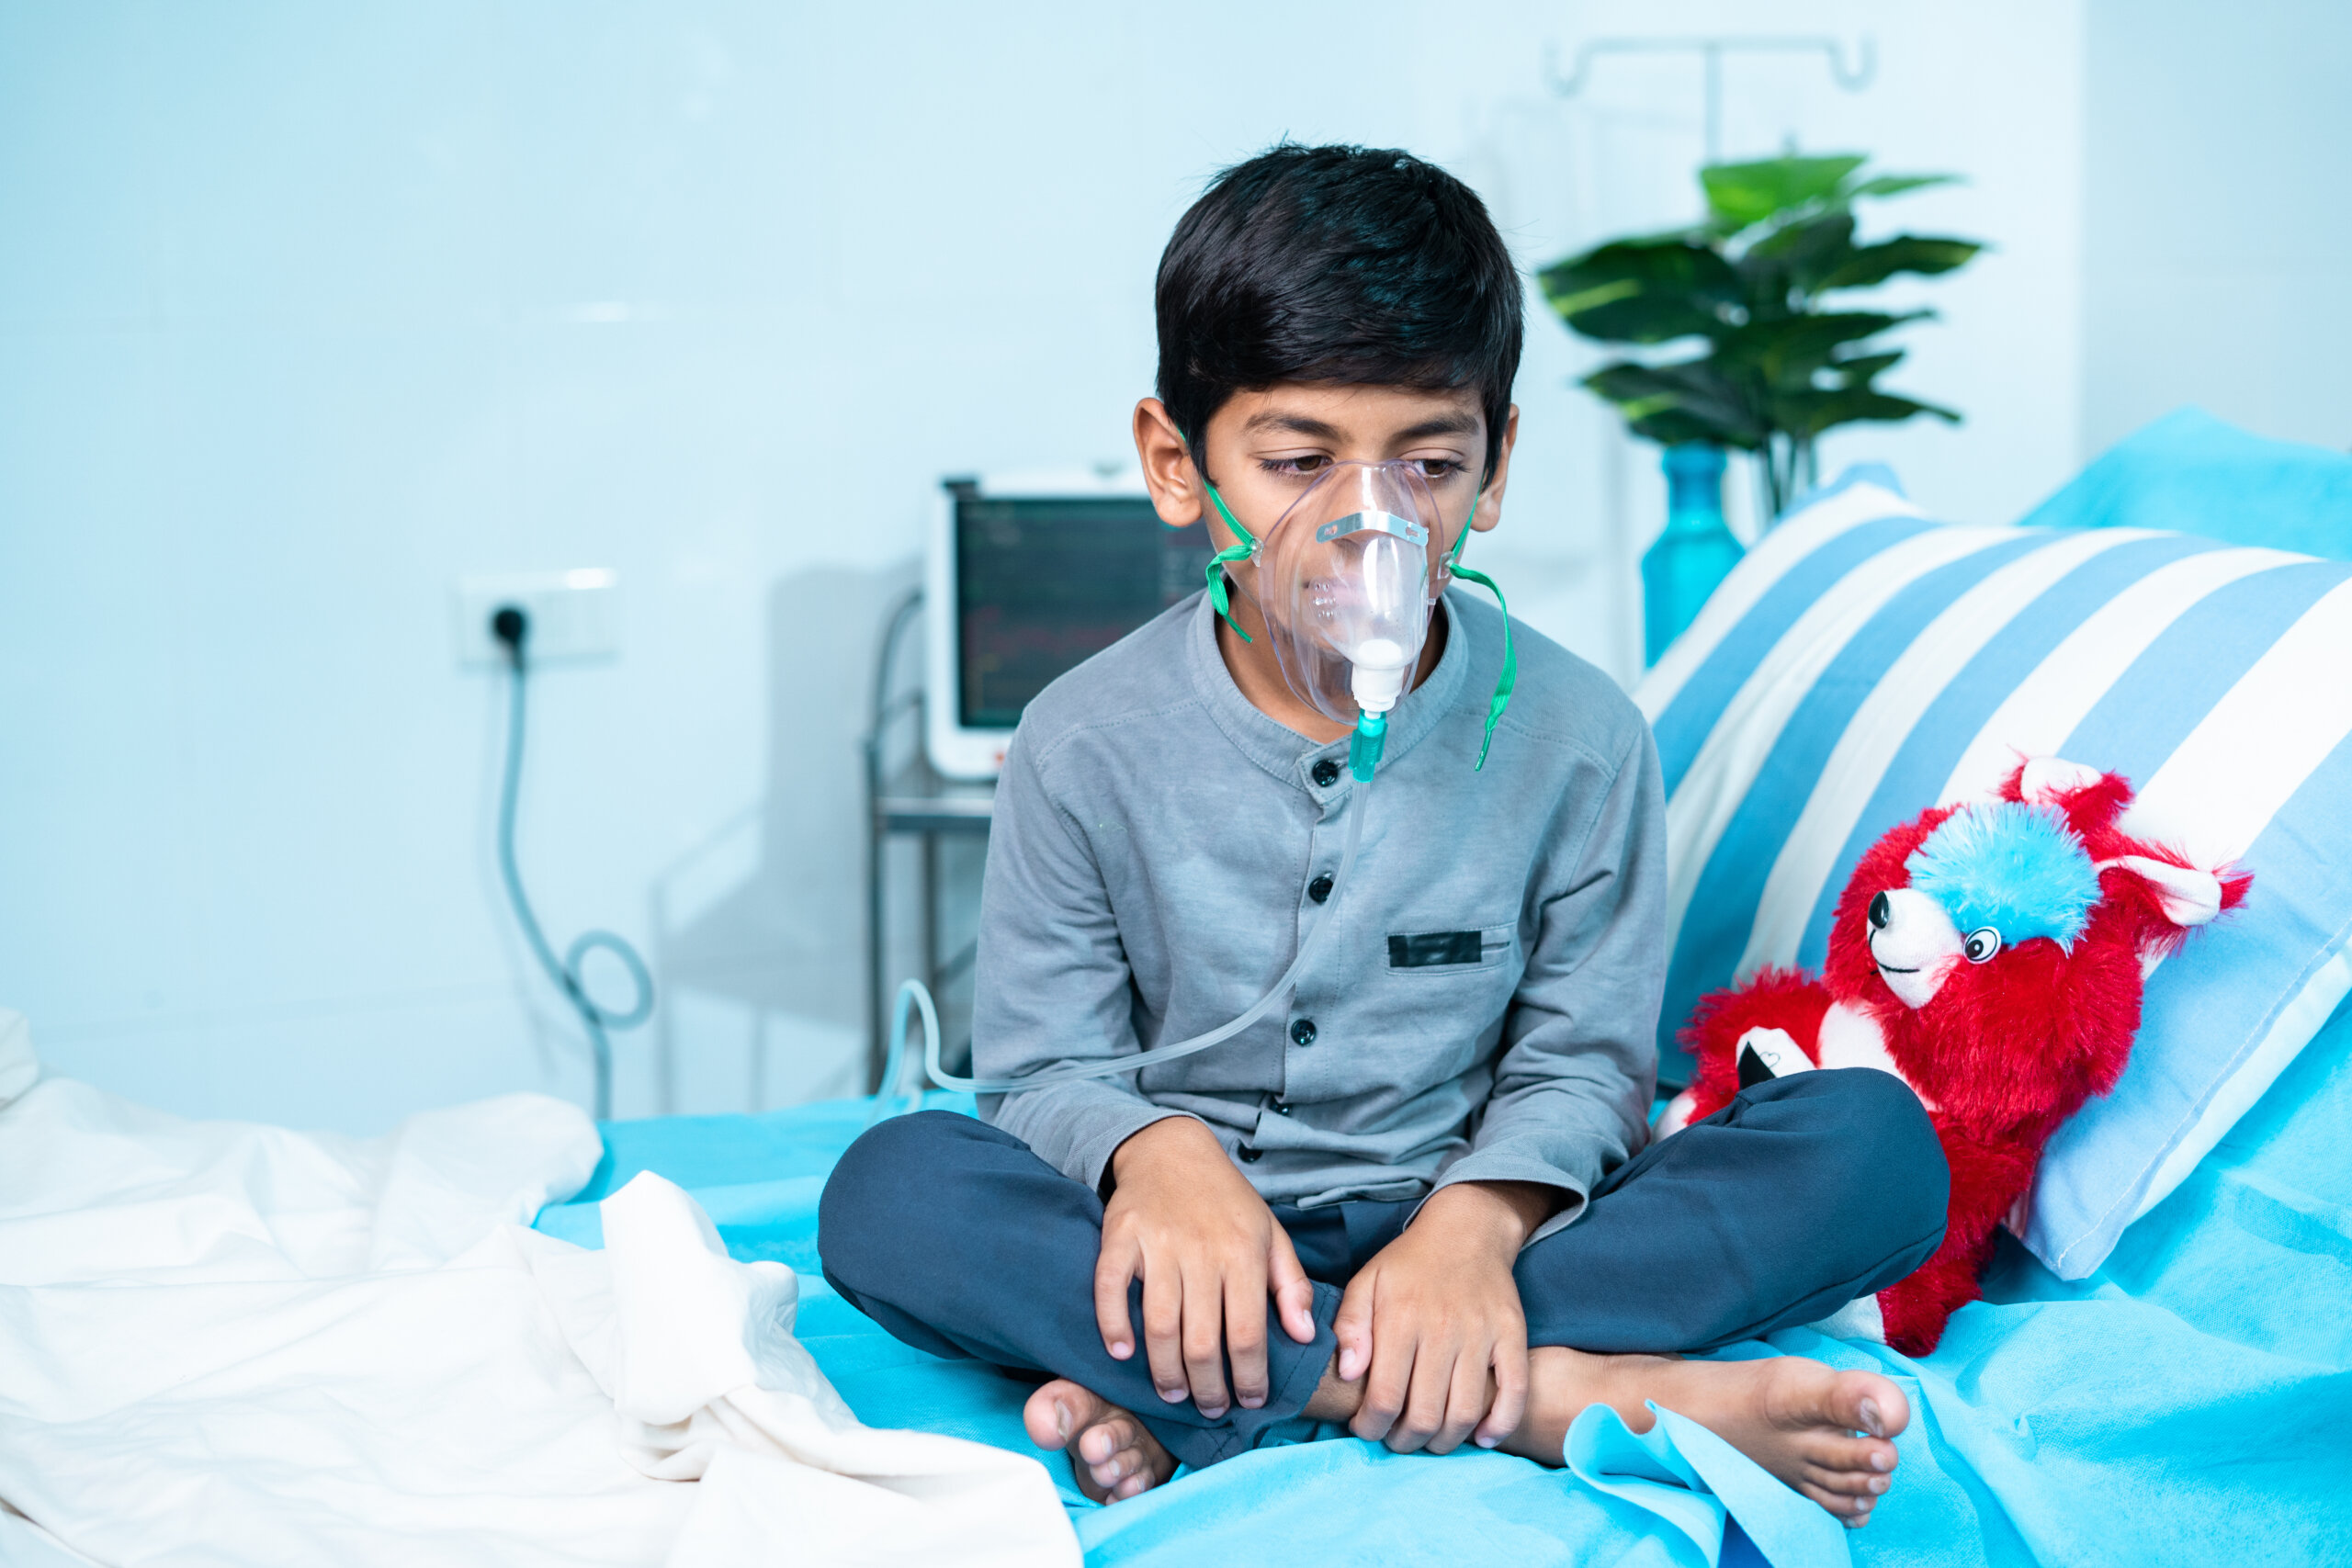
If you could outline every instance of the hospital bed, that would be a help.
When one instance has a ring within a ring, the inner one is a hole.
[[[2143,1037],[2124,1082],[2054,1143],[2021,1238],[2005,1234],[1984,1288],[1928,1358],[1802,1328],[1722,1355],[1795,1353],[1888,1372],[1913,1401],[1896,1483],[1866,1529],[1849,1534],[1725,1450],[1599,1429],[1566,1472],[1489,1452],[1402,1457],[1350,1438],[1264,1449],[1106,1509],[1084,1502],[1057,1456],[1046,1465],[1090,1564],[1596,1563],[2290,1563],[2352,1562],[2352,565],[2269,553],[2271,540],[2352,558],[2352,458],[2260,442],[2184,414],[2125,443],[2017,529],[1950,529],[1922,516],[1883,471],[1849,473],[1760,544],[1643,690],[1669,782],[1677,899],[1669,1015],[1757,956],[1817,962],[1819,909],[1867,841],[1987,763],[1984,737],[2012,725],[2021,743],[2124,770],[2161,798],[2230,805],[2222,839],[2257,877],[2255,899],[2150,977]],[[697,1201],[729,1255],[797,1280],[797,1339],[858,1419],[1034,1456],[1022,1427],[1023,1381],[902,1346],[831,1293],[818,1270],[816,1205],[831,1164],[876,1116],[970,1102],[936,1094],[822,1103],[763,1115],[659,1119],[604,1125],[547,1204],[526,1201],[537,1235],[602,1248],[609,1198],[654,1172]],[[28,1472],[22,1393],[0,1386],[0,1499]],[[0,1291],[0,1343],[18,1326]]]

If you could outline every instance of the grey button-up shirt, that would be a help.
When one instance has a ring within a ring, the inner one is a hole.
[[[1337,921],[1286,1008],[1207,1051],[1141,1072],[981,1100],[981,1112],[1070,1177],[1098,1187],[1116,1146],[1154,1120],[1188,1113],[1210,1126],[1267,1200],[1311,1207],[1353,1198],[1410,1200],[1460,1179],[1548,1183],[1570,1195],[1539,1236],[1574,1219],[1592,1185],[1642,1145],[1656,1072],[1654,1032],[1666,965],[1664,806],[1655,746],[1640,713],[1607,677],[1522,625],[1515,629],[1520,679],[1483,772],[1472,771],[1501,656],[1501,615],[1458,592],[1447,596],[1448,641],[1434,671],[1393,712],[1385,757],[1368,797],[1345,769],[1346,741],[1318,745],[1271,719],[1241,695],[1216,647],[1213,608],[1198,594],[1054,682],[1027,707],[1005,760],[987,863],[978,953],[974,1057],[978,1076],[997,1079],[1191,1037],[1241,1014],[1280,977],[1316,920]],[[1370,806],[1351,886],[1332,888],[1351,810]]]

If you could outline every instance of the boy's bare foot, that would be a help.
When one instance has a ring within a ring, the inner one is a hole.
[[[1081,1492],[1100,1504],[1132,1497],[1169,1480],[1177,1466],[1174,1459],[1136,1417],[1071,1381],[1057,1379],[1037,1387],[1024,1406],[1024,1423],[1032,1441],[1041,1448],[1067,1450]]]
[[[1649,1356],[1598,1356],[1558,1348],[1539,1348],[1530,1351],[1530,1388],[1526,1416],[1502,1449],[1554,1466],[1562,1463],[1566,1430],[1578,1414],[1593,1403],[1608,1403],[1638,1433],[1654,1422],[1645,1400],[1699,1422],[1783,1482],[1855,1529],[1868,1523],[1871,1507],[1889,1486],[1898,1456],[1891,1438],[1907,1426],[1910,1413],[1904,1393],[1888,1378],[1862,1371],[1839,1371],[1806,1358],[1787,1357],[1739,1361],[1703,1361]]]

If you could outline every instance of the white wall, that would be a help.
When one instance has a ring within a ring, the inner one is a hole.
[[[2352,146],[2352,8],[2332,0],[2243,0],[2224,7],[2191,0],[2094,0],[2087,9],[2086,265],[2085,440],[2091,453],[2188,401],[2262,434],[2352,448],[2352,200],[2346,200],[2346,160]]]
[[[1530,266],[1611,232],[1689,216],[1700,133],[1695,64],[1616,62],[1572,105],[1548,92],[1543,49],[1607,33],[1795,30],[1876,36],[1879,81],[1849,97],[1805,61],[1735,62],[1728,73],[1727,150],[1867,148],[1895,168],[1963,170],[1973,183],[1889,209],[1890,219],[1993,239],[1999,252],[1947,288],[1898,384],[1968,410],[1969,424],[1839,436],[1829,459],[1888,454],[1931,508],[1962,518],[2014,516],[2076,461],[2080,24],[2075,5],[1504,4],[1438,18],[1419,6],[777,6],[446,0],[346,6],[92,3],[0,7],[0,1002],[26,1010],[53,1066],[172,1109],[369,1130],[421,1105],[523,1086],[585,1093],[575,1038],[510,931],[488,854],[500,694],[452,656],[450,588],[467,572],[607,565],[622,572],[628,626],[617,660],[548,671],[537,693],[522,853],[557,936],[607,923],[640,941],[662,970],[679,1109],[735,1110],[848,1088],[863,1025],[854,743],[880,607],[908,578],[938,475],[1115,458],[1152,368],[1150,274],[1169,227],[1212,172],[1282,136],[1408,144],[1482,188]],[[1659,511],[1653,460],[1567,381],[1596,358],[1539,313],[1520,389],[1525,434],[1506,529],[1483,548],[1523,616],[1623,674],[1635,630],[1630,570]],[[621,1037],[621,1111],[660,1107],[651,1032]]]

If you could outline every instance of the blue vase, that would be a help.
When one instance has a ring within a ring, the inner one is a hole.
[[[1662,463],[1669,489],[1667,527],[1643,557],[1645,664],[1654,666],[1667,647],[1690,624],[1711,593],[1740,559],[1744,550],[1726,525],[1723,506],[1723,480],[1727,460],[1723,447],[1693,442],[1667,447]]]

